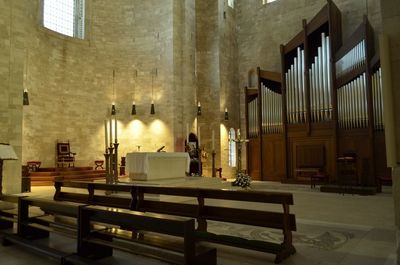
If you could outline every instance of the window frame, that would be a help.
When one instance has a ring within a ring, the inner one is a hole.
[[[262,5],[265,5],[273,3],[274,2],[278,0],[262,0]]]
[[[236,132],[234,128],[230,128],[228,132],[228,138],[229,142],[228,149],[228,166],[232,167],[236,167],[237,165],[237,158],[236,141],[235,143],[236,137]]]
[[[45,0],[41,0],[40,3],[39,18],[39,22],[42,28],[47,31],[55,34],[60,37],[73,39],[80,40],[84,40],[88,39],[88,21],[87,19],[89,15],[88,10],[89,0],[74,0],[74,6],[73,29],[73,36],[62,33],[51,28],[46,27],[44,24],[44,16]]]

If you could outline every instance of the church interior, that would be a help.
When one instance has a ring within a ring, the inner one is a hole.
[[[0,0],[0,122],[0,264],[129,264],[311,264],[320,265],[341,264],[389,265],[400,264],[400,190],[397,178],[400,174],[400,110],[396,100],[400,98],[400,76],[395,72],[400,66],[400,4],[397,0],[118,0]]]

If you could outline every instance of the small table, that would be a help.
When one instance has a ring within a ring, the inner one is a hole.
[[[34,172],[38,171],[39,167],[40,169],[41,163],[40,161],[27,161],[27,164],[29,172]]]
[[[94,162],[96,166],[95,169],[96,171],[99,167],[101,169],[105,169],[103,168],[104,160],[95,160]]]

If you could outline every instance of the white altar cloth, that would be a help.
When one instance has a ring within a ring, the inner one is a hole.
[[[189,154],[184,152],[133,152],[131,153],[127,153],[126,158],[126,170],[128,175],[131,180],[149,180],[173,178],[182,178],[186,176],[185,172],[189,172],[190,160]]]

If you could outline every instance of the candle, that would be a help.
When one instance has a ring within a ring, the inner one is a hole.
[[[115,143],[117,143],[118,142],[117,137],[118,139],[117,128],[117,121],[116,114],[114,119],[115,123],[115,135],[114,140],[115,138]]]
[[[112,144],[112,116],[110,116],[109,125],[109,132],[110,140],[109,138],[110,144],[110,148]]]
[[[200,125],[198,128],[198,147],[200,148],[201,143],[200,138]]]
[[[212,151],[216,150],[215,149],[215,133],[213,129],[212,131]]]
[[[108,139],[107,124],[107,120],[104,120],[105,135],[105,149],[107,153],[108,143]]]
[[[186,125],[186,133],[185,137],[187,144],[188,142],[189,138],[188,140],[189,136],[189,126],[187,122]]]

